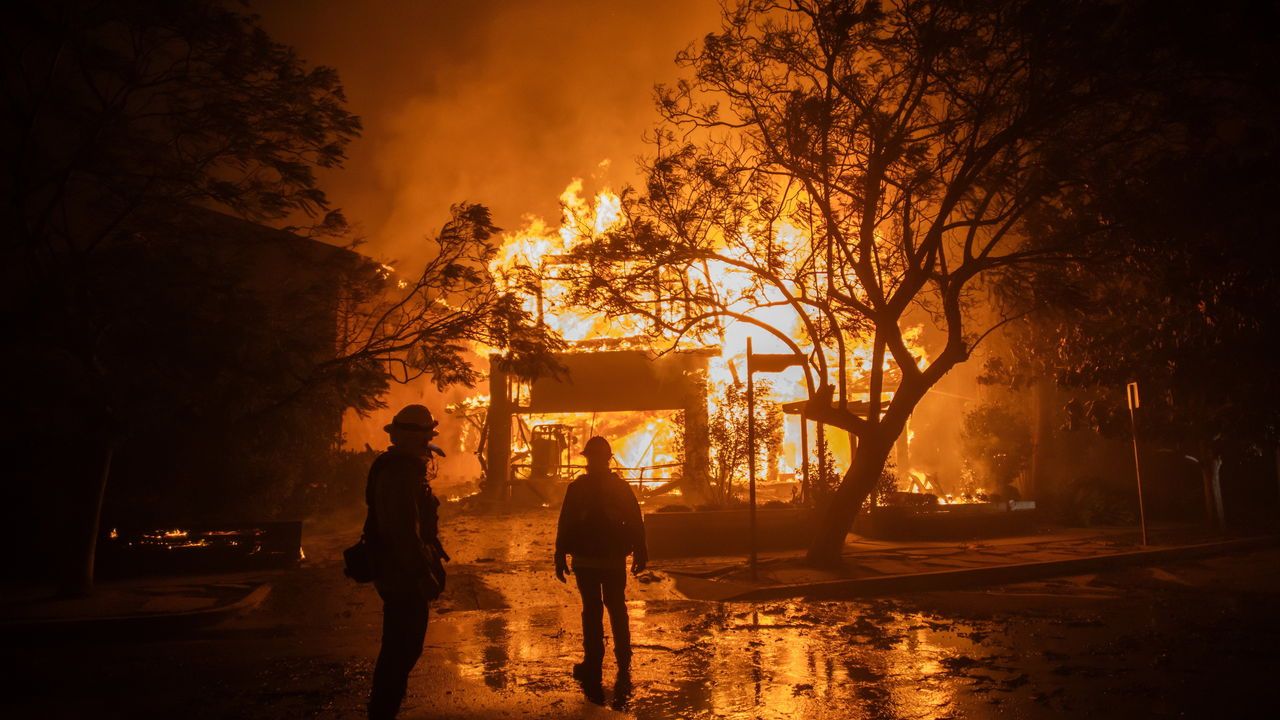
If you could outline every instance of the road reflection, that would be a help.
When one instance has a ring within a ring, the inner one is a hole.
[[[921,612],[888,600],[728,604],[683,600],[669,578],[660,573],[628,582],[634,653],[632,687],[615,687],[611,652],[606,652],[606,708],[587,707],[569,669],[581,657],[580,602],[572,582],[560,585],[551,576],[553,513],[466,518],[449,539],[459,575],[473,575],[474,582],[458,584],[452,611],[436,618],[429,636],[443,639],[441,661],[479,693],[497,693],[503,703],[528,708],[550,702],[567,716],[610,712],[609,705],[634,718],[705,717],[742,718],[919,718],[990,715],[993,696],[1025,683],[998,653],[1010,651],[1001,645],[974,640],[996,631],[994,623]],[[479,596],[500,598],[505,609],[486,609]]]
[[[485,684],[497,690],[507,687],[508,678],[507,674],[510,663],[510,638],[505,617],[499,615],[484,619],[480,624],[480,634],[484,642],[481,654],[481,668]]]
[[[923,615],[859,603],[782,603],[759,607],[675,601],[632,602],[635,655],[632,686],[610,687],[613,669],[606,665],[606,686],[612,706],[638,718],[689,717],[761,718],[926,718],[965,713],[956,697],[974,682],[974,668],[998,672],[997,658],[986,657],[980,645],[967,638],[973,628],[937,621]],[[568,672],[581,651],[576,606],[451,614],[444,621],[458,626],[451,652],[462,676],[475,678],[496,691],[552,692],[577,690]]]

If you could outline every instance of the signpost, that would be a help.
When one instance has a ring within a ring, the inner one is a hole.
[[[748,454],[749,476],[749,554],[750,576],[754,582],[757,578],[758,555],[757,550],[757,520],[755,438],[754,391],[752,364],[752,339],[747,337],[747,372],[748,380],[747,393],[748,415]]]
[[[1135,474],[1137,482],[1141,533],[1142,544],[1146,546],[1148,542],[1140,469],[1140,463],[1136,427],[1136,417],[1135,412],[1140,406],[1138,384],[1135,380],[1126,385],[1127,400],[1131,421],[1135,466]]]
[[[749,555],[751,579],[757,580],[758,555],[757,540],[756,458],[754,399],[754,386],[753,377],[755,372],[779,372],[791,366],[802,365],[805,361],[804,356],[790,353],[784,354],[757,354],[753,352],[752,338],[748,337],[746,345],[747,367],[748,445],[749,495]],[[805,451],[807,456],[807,445]]]

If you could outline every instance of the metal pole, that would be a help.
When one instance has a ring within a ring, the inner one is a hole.
[[[751,577],[753,581],[757,579],[757,528],[756,505],[756,482],[754,396],[754,391],[752,361],[752,339],[747,337],[747,373],[748,377],[747,392],[748,416],[748,455],[749,477],[749,545],[750,557],[749,561]]]
[[[1131,427],[1135,464],[1135,474],[1137,483],[1140,517],[1141,539],[1144,546],[1148,545],[1148,539],[1140,469],[1139,451],[1136,430],[1136,420],[1135,411],[1139,406],[1138,387],[1136,381],[1128,384],[1126,388],[1128,406],[1131,419]]]
[[[827,470],[826,455],[827,445],[825,431],[825,424],[817,421],[816,426],[817,433],[816,450],[818,457],[818,479],[822,482],[825,490],[825,484],[827,480]]]
[[[801,499],[802,504],[806,504],[809,500],[811,479],[810,474],[809,453],[809,449],[807,425],[807,418],[801,413],[800,418],[801,422],[802,472]],[[1280,469],[1280,448],[1277,452],[1278,469]]]

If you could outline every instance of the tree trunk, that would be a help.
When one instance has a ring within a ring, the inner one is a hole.
[[[88,483],[79,497],[80,504],[72,510],[73,515],[71,555],[59,591],[60,595],[68,597],[80,597],[89,595],[93,591],[96,556],[96,546],[101,528],[101,516],[115,448],[114,440],[102,440],[100,445],[89,450],[90,456],[84,466],[86,479],[93,473],[93,481]]]
[[[909,478],[909,473],[911,465],[910,446],[910,439],[909,420],[908,423],[898,437],[895,443],[895,459],[898,478]]]
[[[1032,387],[1033,422],[1032,427],[1032,453],[1029,477],[1023,490],[1024,499],[1037,499],[1046,485],[1047,459],[1047,445],[1052,434],[1053,386],[1047,378],[1037,377]]]
[[[818,566],[830,567],[840,564],[845,539],[863,505],[879,479],[892,446],[892,439],[888,442],[870,441],[865,439],[860,444],[852,464],[828,502],[807,555],[808,562]],[[878,433],[895,437],[886,426],[880,426]]]

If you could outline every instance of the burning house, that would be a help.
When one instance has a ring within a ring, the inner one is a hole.
[[[489,269],[498,285],[522,297],[526,311],[561,334],[568,347],[558,357],[565,374],[526,382],[491,363],[488,392],[448,408],[469,421],[465,449],[479,457],[485,493],[496,500],[553,506],[563,494],[563,486],[583,468],[577,453],[589,435],[605,435],[615,447],[615,471],[628,480],[648,507],[731,507],[745,499],[749,476],[755,475],[760,502],[812,505],[833,488],[857,451],[851,434],[826,424],[808,408],[814,386],[844,382],[848,397],[840,411],[866,418],[873,393],[891,399],[902,373],[885,353],[878,390],[870,387],[875,351],[866,337],[842,348],[844,359],[812,360],[834,350],[813,345],[813,323],[731,265],[704,270],[700,278],[647,279],[642,312],[606,314],[592,311],[576,301],[573,287],[585,277],[573,250],[589,236],[599,237],[622,222],[620,197],[606,191],[589,201],[581,196],[582,185],[576,180],[561,197],[564,215],[558,229],[536,220],[520,231],[507,236]],[[860,530],[874,535],[928,534],[933,527],[946,532],[998,532],[1012,517],[1008,498],[964,470],[957,436],[975,378],[957,378],[936,387],[898,438],[885,479],[872,496],[877,511],[862,517]],[[663,292],[669,282],[704,283],[707,292],[737,299],[730,320],[716,323],[710,332],[674,337],[653,330],[653,317],[689,311]],[[928,322],[925,317],[903,334],[912,356],[924,360]],[[802,232],[783,223],[772,245],[793,250],[805,246]],[[754,471],[746,438],[749,413],[754,419]],[[910,447],[918,430],[927,433],[918,453]]]
[[[495,368],[490,374],[489,393],[449,407],[451,411],[470,420],[468,449],[480,458],[486,491],[498,498],[553,504],[563,492],[555,486],[572,478],[581,466],[575,454],[589,435],[604,434],[614,443],[617,469],[645,497],[661,496],[681,505],[722,504],[732,497],[732,485],[745,485],[745,435],[737,425],[745,425],[745,386],[749,372],[745,349],[750,338],[763,357],[798,357],[777,336],[803,337],[806,329],[786,307],[756,307],[750,311],[758,323],[729,322],[719,327],[711,342],[655,340],[641,318],[593,313],[572,303],[573,264],[568,255],[584,234],[605,232],[621,220],[619,197],[603,191],[590,202],[580,196],[581,184],[576,180],[561,197],[565,217],[557,230],[536,219],[520,232],[508,235],[489,269],[498,283],[522,296],[527,311],[559,332],[569,346],[558,358],[566,375],[526,382]],[[808,499],[818,481],[830,484],[854,452],[848,435],[803,414],[812,384],[810,370],[799,361],[765,369],[756,368],[760,403],[770,408],[758,430],[762,457],[757,472],[766,500]],[[947,498],[935,475],[911,467],[908,432],[903,432],[896,455],[902,481],[896,490]],[[850,347],[847,370],[852,398],[864,391],[873,353],[871,347]],[[716,273],[710,280],[725,293],[747,293],[747,284],[730,270]],[[652,299],[654,312],[663,313],[662,283],[655,283]],[[923,357],[919,328],[911,336],[914,350]],[[858,400],[852,399],[847,409],[858,412]],[[777,330],[762,333],[761,323]]]

